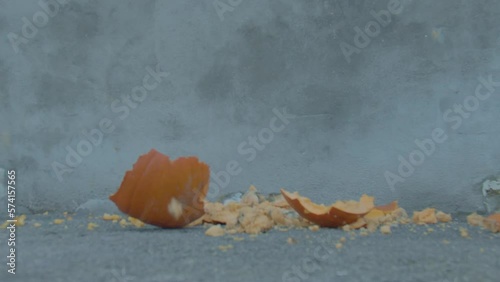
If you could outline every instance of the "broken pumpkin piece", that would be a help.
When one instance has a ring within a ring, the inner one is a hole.
[[[343,229],[346,231],[350,231],[352,229],[359,229],[363,227],[366,227],[367,223],[365,219],[363,218],[359,218],[358,220],[348,225],[345,225],[346,228]]]
[[[452,219],[451,215],[449,214],[447,214],[441,211],[439,211],[436,213],[436,217],[439,222],[443,223],[447,223],[451,221]]]
[[[434,224],[438,222],[434,208],[427,208],[421,211],[414,211],[413,216],[413,222],[420,225],[425,224]]]
[[[415,211],[413,214],[413,222],[420,225],[425,224],[434,224],[440,222],[444,223],[449,222],[453,219],[452,218],[451,215],[438,210],[437,212],[435,208],[427,208],[421,211]]]
[[[352,229],[357,229],[363,227],[370,226],[369,230],[374,230],[381,224],[391,220],[391,216],[399,207],[396,200],[388,204],[375,207],[357,221],[351,224]]]
[[[202,221],[206,223],[219,224],[225,224],[231,226],[236,224],[238,220],[238,213],[241,206],[239,203],[234,203],[232,202],[226,205],[221,203],[217,203],[205,202],[205,214],[202,218]]]
[[[205,235],[215,237],[223,236],[225,234],[225,230],[219,225],[214,225],[205,231]]]
[[[308,198],[300,196],[297,192],[291,193],[281,188],[281,192],[288,203],[297,213],[306,219],[322,227],[339,227],[356,222],[359,218],[366,214],[372,209],[374,208],[374,198],[366,195],[362,195],[359,201],[338,201],[329,206],[315,204]]]
[[[468,215],[466,219],[467,219],[468,224],[472,226],[483,226],[484,217],[476,213],[471,213],[473,214]]]
[[[489,230],[495,233],[498,232],[500,232],[500,213],[495,213],[490,215],[484,219],[484,227]]]
[[[476,213],[471,214],[467,216],[467,221],[469,225],[474,226],[478,226],[489,230],[495,233],[500,231],[500,213],[495,213],[490,215],[486,217],[481,216]]]
[[[131,170],[127,171],[119,189],[110,198],[122,212],[149,224],[165,228],[176,228],[185,226],[199,218],[204,214],[204,199],[207,193],[209,181],[209,165],[199,161],[196,157],[182,157],[173,161],[167,156],[153,149],[146,154],[140,156]]]
[[[392,201],[391,203],[384,205],[374,207],[374,208],[372,211],[374,210],[383,212],[384,214],[388,214],[393,212],[399,208],[398,201]]]

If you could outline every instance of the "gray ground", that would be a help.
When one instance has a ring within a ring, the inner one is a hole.
[[[61,225],[54,225],[50,222],[55,218],[63,218],[62,214],[29,215],[26,225],[17,229],[17,272],[15,276],[7,274],[4,254],[2,254],[0,281],[252,281],[500,281],[500,235],[469,226],[462,220],[458,220],[447,227],[432,226],[433,232],[425,234],[429,226],[401,226],[393,229],[393,233],[389,235],[377,233],[366,236],[356,235],[352,241],[347,233],[341,230],[325,229],[314,232],[307,230],[293,230],[286,232],[274,230],[253,238],[247,235],[237,235],[245,239],[237,242],[230,236],[213,238],[204,236],[204,227],[169,230],[147,226],[143,228],[125,227],[98,219],[90,219],[85,215],[76,215],[73,220]],[[458,230],[460,226],[468,228],[471,239],[462,238]],[[347,241],[340,250],[334,246],[342,236],[347,236]],[[87,222],[95,222],[100,226],[92,231],[87,230]],[[230,244],[234,247],[226,251],[219,250],[219,246]],[[294,238],[298,242],[292,245],[287,243],[288,236]],[[2,230],[2,241],[6,242],[6,233]],[[34,222],[42,223],[41,227],[33,227]],[[2,253],[6,252],[6,244],[2,243]]]

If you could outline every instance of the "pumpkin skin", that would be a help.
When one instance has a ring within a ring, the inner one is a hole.
[[[347,202],[339,201],[329,206],[319,205],[314,203],[308,198],[300,196],[297,192],[291,193],[281,188],[281,192],[285,199],[294,210],[302,217],[322,227],[327,227],[336,228],[344,225],[353,223],[366,214],[374,207],[374,198],[366,195],[363,195],[358,203],[353,207],[348,206]]]
[[[146,154],[139,157],[132,170],[127,171],[117,192],[109,197],[121,211],[146,223],[165,228],[177,228],[182,227],[201,217],[204,213],[204,199],[208,191],[209,179],[209,165],[199,161],[196,157],[182,157],[172,161],[166,156],[153,149]]]

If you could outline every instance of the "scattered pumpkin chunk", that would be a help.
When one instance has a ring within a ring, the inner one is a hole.
[[[500,232],[500,213],[494,213],[496,214],[492,214],[485,219],[484,222],[484,226],[489,230],[495,233],[498,232]]]
[[[423,224],[435,224],[439,222],[446,223],[446,222],[450,222],[452,219],[451,215],[445,213],[441,211],[436,211],[436,209],[434,208],[427,208],[421,211],[415,211],[413,214],[413,222],[420,225]]]
[[[53,223],[58,225],[64,223],[64,219],[54,219]]]
[[[15,218],[16,219],[17,219],[16,225],[19,226],[23,226],[25,225],[26,215],[22,214],[24,215],[21,215]]]
[[[380,232],[383,234],[389,234],[391,233],[391,229],[390,225],[384,225],[380,227]]]
[[[413,216],[413,222],[416,224],[434,224],[438,222],[438,220],[436,217],[435,209],[433,208],[427,208],[421,211],[414,211]]]
[[[23,226],[25,225],[26,215],[22,215],[14,217],[16,227],[17,226]],[[0,225],[0,229],[4,229],[8,227],[11,223],[9,220],[7,220],[2,224]]]
[[[133,225],[138,228],[144,227],[145,225],[145,223],[138,219],[132,217],[128,217],[128,221]]]
[[[483,216],[477,214],[477,213],[473,213],[467,216],[467,221],[469,225],[474,226],[483,226],[483,222],[484,218]]]
[[[475,213],[471,214],[467,216],[467,221],[469,225],[474,226],[479,226],[486,229],[490,230],[492,232],[497,233],[495,232],[500,232],[500,213],[496,213],[492,214],[487,217],[484,217]]]
[[[469,234],[467,229],[463,227],[460,227],[459,230],[461,237],[466,238],[470,238]]]
[[[124,219],[121,219],[119,222],[120,226],[123,228],[131,224],[129,223]]]
[[[94,223],[91,222],[87,224],[87,228],[90,232],[91,231],[98,227],[98,225]]]
[[[102,217],[103,220],[116,221],[121,219],[121,216],[114,214],[103,213],[105,214]]]
[[[223,236],[225,233],[224,229],[219,225],[213,225],[213,226],[206,230],[205,235],[215,237]]]
[[[441,211],[439,211],[436,213],[436,217],[439,222],[446,223],[451,221],[452,219],[451,215],[449,214],[447,214]]]

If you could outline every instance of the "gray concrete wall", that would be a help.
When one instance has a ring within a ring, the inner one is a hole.
[[[500,46],[500,1],[381,1],[231,0],[209,1],[107,1],[51,0],[48,7],[36,1],[0,1],[0,120],[0,169],[17,169],[17,202],[25,208],[34,212],[49,209],[71,210],[90,199],[105,198],[117,189],[126,170],[131,168],[138,156],[154,148],[173,157],[195,155],[210,165],[213,174],[209,197],[246,189],[251,183],[264,192],[275,192],[284,187],[325,203],[339,199],[352,199],[366,193],[376,196],[380,204],[397,198],[409,210],[431,206],[450,212],[483,210],[480,182],[500,172]]]

